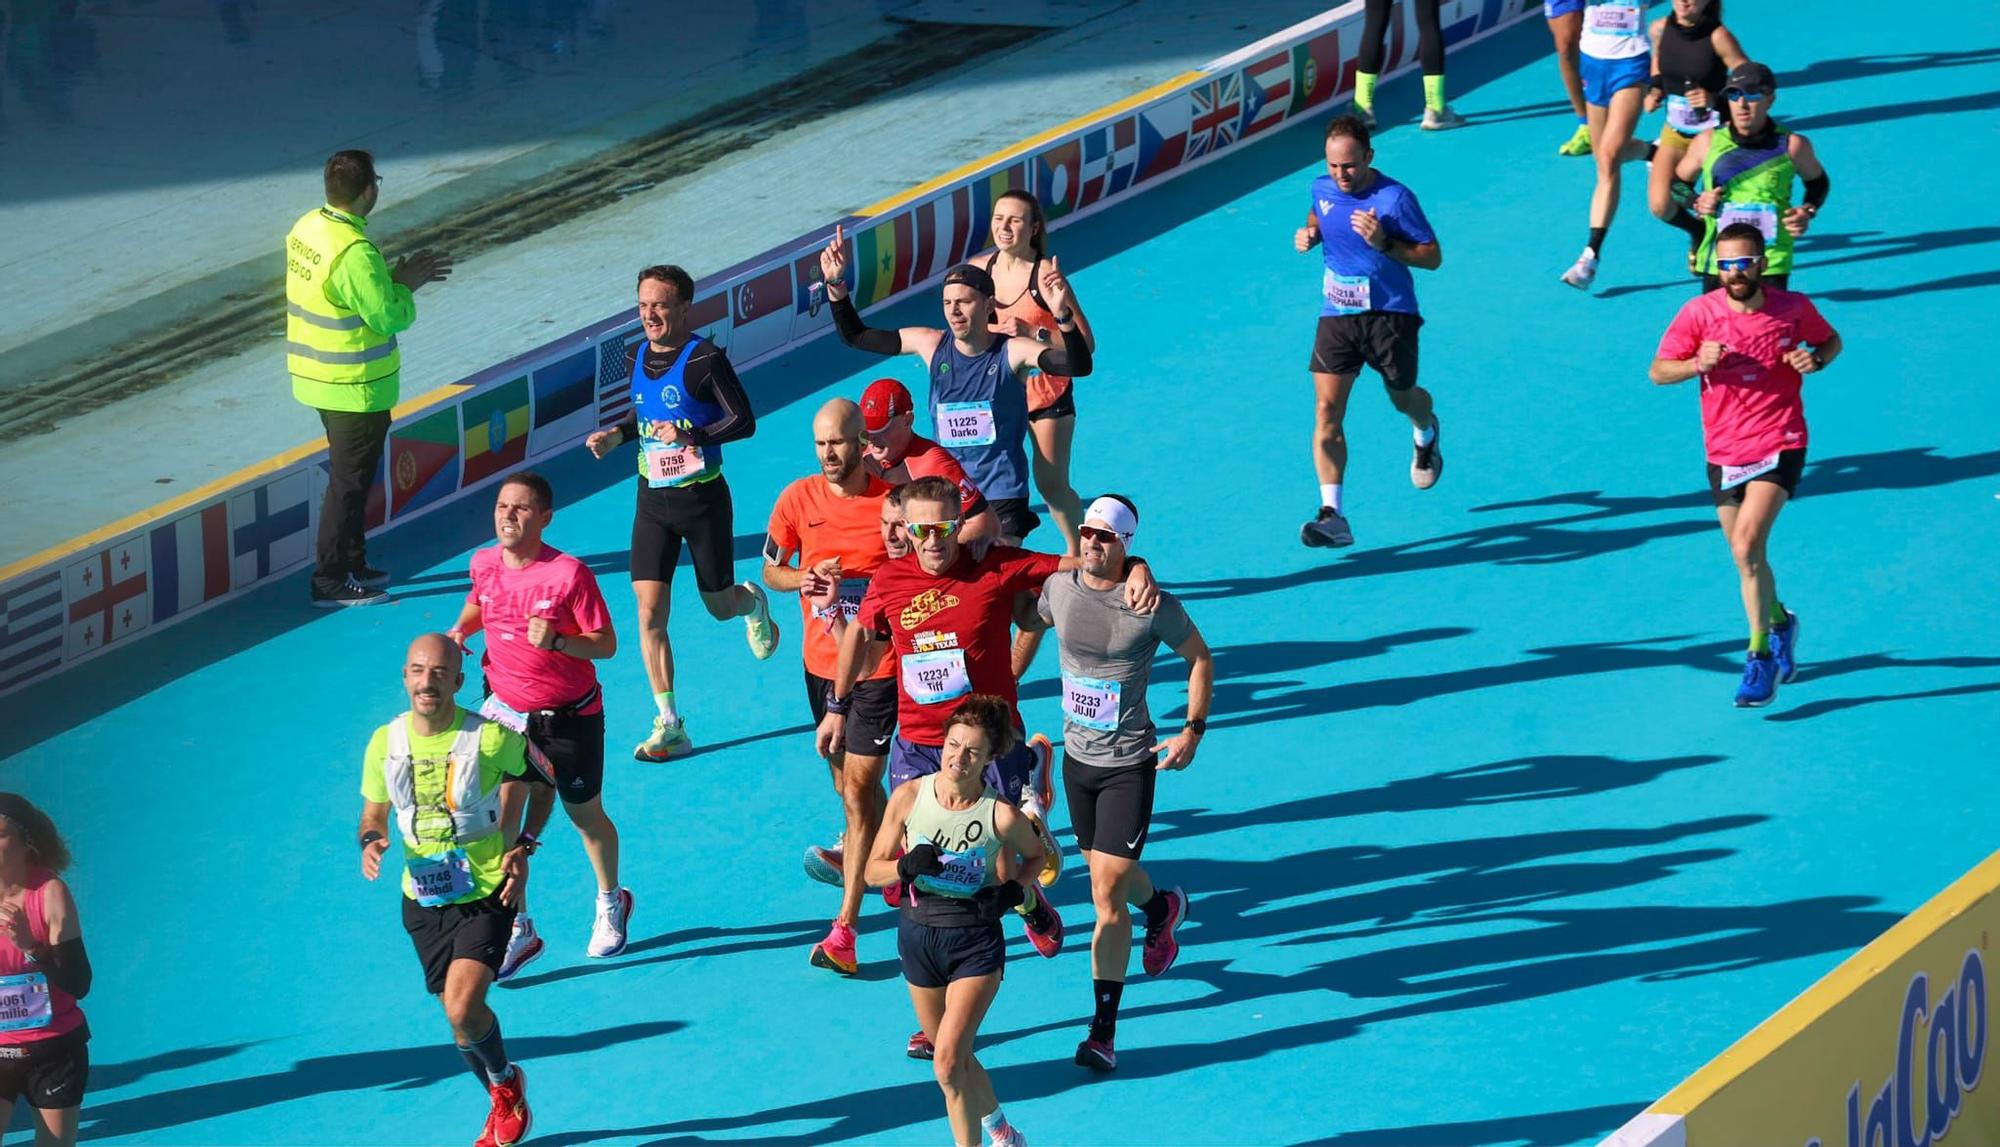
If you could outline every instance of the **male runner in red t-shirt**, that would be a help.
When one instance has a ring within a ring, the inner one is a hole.
[[[860,404],[866,443],[866,457],[872,468],[893,485],[900,486],[920,478],[939,477],[951,482],[959,493],[962,526],[957,536],[958,544],[979,549],[981,544],[996,540],[1018,545],[1020,538],[1002,538],[1000,519],[954,455],[940,444],[917,435],[913,429],[913,399],[905,386],[894,378],[880,378],[868,385]]]

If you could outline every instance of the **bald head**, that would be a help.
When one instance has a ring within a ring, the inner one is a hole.
[[[860,409],[854,402],[844,398],[835,398],[826,402],[815,415],[813,426],[815,446],[825,480],[851,494],[859,493],[866,485],[869,476],[861,468],[863,422]]]
[[[412,712],[420,718],[451,719],[455,711],[454,696],[463,683],[462,653],[458,645],[444,634],[428,633],[415,639],[408,649],[403,677]]]

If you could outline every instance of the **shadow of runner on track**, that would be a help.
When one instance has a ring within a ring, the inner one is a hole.
[[[379,1089],[403,1090],[454,1079],[465,1079],[468,1096],[472,1087],[463,1059],[454,1051],[440,1019],[440,1037],[435,1044],[408,1048],[378,1049],[298,1060],[287,1070],[164,1090],[139,1098],[85,1104],[81,1139],[125,1137],[239,1113],[328,1092]],[[509,1035],[510,1050],[524,1063],[589,1052],[671,1034],[688,1026],[681,1021],[652,1021],[562,1036]]]
[[[1570,1144],[1593,1140],[1613,1130],[1650,1104],[1651,1100],[1635,1100],[1629,1103],[1451,1123],[1342,1132],[1326,1137],[1300,1141],[1292,1147],[1518,1147],[1566,1147]]]

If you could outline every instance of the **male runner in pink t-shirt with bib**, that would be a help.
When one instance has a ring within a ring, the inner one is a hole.
[[[1745,708],[1765,706],[1795,676],[1799,619],[1781,603],[1766,555],[1768,536],[1779,512],[1795,491],[1805,463],[1807,432],[1802,399],[1802,375],[1821,370],[1841,352],[1841,339],[1806,296],[1762,285],[1765,238],[1754,225],[1736,224],[1722,230],[1716,244],[1722,286],[1685,303],[1664,335],[1649,373],[1655,384],[1673,384],[1699,376],[1709,482],[1721,526],[1738,565],[1743,603],[1750,626],[1750,645],[1734,704]]]
[[[509,476],[500,487],[494,511],[497,546],[476,551],[470,565],[471,587],[452,636],[462,646],[469,635],[485,629],[486,650],[481,662],[488,694],[480,714],[523,733],[543,758],[554,785],[533,785],[522,838],[532,849],[551,814],[556,794],[581,837],[598,882],[596,915],[587,955],[601,959],[624,951],[633,895],[618,884],[619,836],[601,803],[605,719],[594,661],[612,657],[618,647],[612,621],[594,575],[580,560],[544,543],[541,536],[553,516],[553,490],[541,475],[526,470]],[[523,902],[497,980],[506,981],[544,949]]]

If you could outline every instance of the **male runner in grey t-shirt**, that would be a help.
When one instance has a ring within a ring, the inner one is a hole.
[[[1163,592],[1153,613],[1137,614],[1124,602],[1122,572],[1137,523],[1136,509],[1121,495],[1105,495],[1091,504],[1080,531],[1082,567],[1046,581],[1039,600],[1039,618],[1057,630],[1065,721],[1063,779],[1075,835],[1090,872],[1096,922],[1092,943],[1092,972],[1096,1004],[1089,1035],[1078,1047],[1075,1063],[1103,1072],[1115,1069],[1115,1022],[1131,945],[1130,904],[1140,907],[1147,919],[1142,963],[1150,976],[1163,975],[1179,952],[1174,930],[1186,919],[1187,900],[1181,889],[1157,890],[1139,862],[1151,816],[1157,772],[1185,768],[1195,756],[1212,698],[1213,664],[1209,649],[1177,598]],[[1159,742],[1146,696],[1155,650],[1164,642],[1190,663],[1188,719],[1182,732]]]

